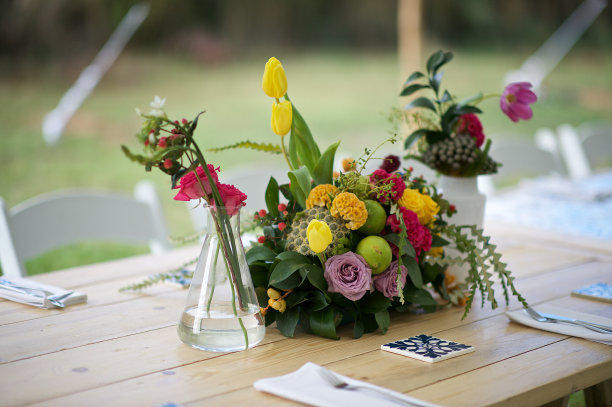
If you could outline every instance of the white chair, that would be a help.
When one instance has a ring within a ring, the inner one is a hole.
[[[596,169],[598,167],[612,167],[612,123],[583,123],[576,128],[581,144],[583,150],[590,170]]]
[[[142,181],[136,185],[133,197],[113,193],[76,190],[44,194],[26,201],[9,210],[0,197],[0,262],[4,275],[8,277],[26,276],[24,261],[56,248],[73,243],[94,241],[99,242],[117,242],[135,244],[148,244],[154,254],[170,249],[168,234],[161,206],[154,185],[149,181]]]
[[[559,156],[552,151],[539,148],[534,141],[528,140],[522,140],[500,139],[500,137],[495,137],[499,140],[492,144],[490,152],[491,157],[502,164],[497,173],[489,177],[497,189],[498,186],[509,186],[518,183],[521,179],[549,175],[564,175],[566,171]]]

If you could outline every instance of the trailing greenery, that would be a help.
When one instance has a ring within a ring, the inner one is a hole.
[[[246,140],[248,141],[242,141],[231,145],[220,147],[207,149],[208,152],[220,152],[233,149],[244,148],[250,149],[277,154],[282,154],[281,146],[268,143],[259,143],[253,142]]]

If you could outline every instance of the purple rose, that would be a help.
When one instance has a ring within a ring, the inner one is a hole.
[[[352,252],[348,252],[343,254],[334,256],[328,259],[325,264],[325,269],[324,276],[328,284],[328,291],[343,294],[348,300],[356,301],[363,297],[367,291],[373,291],[372,283],[371,270],[362,256]]]
[[[391,299],[399,295],[397,283],[397,277],[398,261],[396,260],[391,263],[385,271],[374,278],[374,285],[377,291],[381,292],[386,297]],[[400,279],[402,286],[405,286],[407,275],[407,268],[402,265],[401,268],[401,274]]]

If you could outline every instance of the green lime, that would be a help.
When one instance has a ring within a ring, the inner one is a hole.
[[[365,206],[368,213],[368,217],[364,225],[361,226],[358,230],[361,234],[368,235],[376,235],[380,233],[384,227],[386,223],[387,216],[385,210],[379,202],[372,200],[364,200]]]
[[[392,254],[390,246],[385,239],[379,236],[367,236],[358,243],[355,252],[363,257],[372,270],[372,274],[380,274],[388,267],[392,259]]]

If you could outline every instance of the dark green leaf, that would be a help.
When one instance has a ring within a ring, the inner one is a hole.
[[[295,307],[297,305],[302,303],[306,301],[308,296],[311,293],[308,291],[301,291],[295,290],[297,291],[294,291],[285,298],[287,309]]]
[[[442,98],[440,98],[439,102],[442,103],[448,102],[452,100],[452,96],[450,94],[446,89],[443,94]]]
[[[267,327],[276,321],[276,315],[279,313],[275,312],[267,312],[265,316],[265,326]]]
[[[315,183],[320,184],[331,184],[333,179],[333,167],[335,154],[340,142],[340,140],[330,146],[321,156],[318,161],[314,170],[313,177]]]
[[[295,141],[297,154],[300,161],[303,164],[308,168],[311,174],[314,174],[315,167],[321,155],[320,151],[305,121],[297,109],[294,104],[292,104],[293,116],[290,139],[290,143]]]
[[[198,113],[194,119],[189,129],[189,133],[192,134],[195,130],[197,126],[199,118],[204,112],[203,110],[202,112]]]
[[[282,261],[292,259],[296,260],[300,260],[306,263],[310,262],[309,258],[297,252],[289,251],[284,251],[286,252],[282,252],[276,256],[276,260],[277,259]]]
[[[440,84],[441,81],[443,76],[443,72],[437,72],[430,80],[430,84],[432,88],[436,94],[437,95],[439,90]]]
[[[307,278],[310,283],[316,288],[320,290],[325,293],[327,292],[328,284],[324,277],[324,273],[321,267],[312,264],[304,267],[308,272]],[[327,293],[326,296],[327,298]]]
[[[279,215],[278,207],[279,203],[279,189],[278,184],[274,177],[270,177],[265,193],[265,200],[268,211],[273,217],[278,217]]]
[[[429,305],[434,306],[438,305],[438,304],[428,291],[424,289],[415,289],[413,288],[405,291],[405,298],[408,302],[419,305],[424,305],[422,306]]]
[[[264,287],[256,287],[255,290],[258,301],[259,306],[262,307],[266,307],[268,304],[268,300],[267,289]]]
[[[409,110],[413,108],[425,108],[430,110],[436,113],[436,109],[434,104],[429,98],[423,97],[419,97],[407,105],[405,106],[405,110]]]
[[[426,133],[430,130],[424,129],[417,129],[409,135],[406,139],[404,143],[404,149],[408,149],[416,142],[422,137],[426,135]]]
[[[312,291],[309,299],[308,297],[308,302],[307,307],[312,311],[318,311],[323,309],[329,305],[329,301],[324,293],[320,291]]]
[[[438,235],[432,235],[432,242],[431,246],[433,247],[437,247],[449,245],[447,244],[451,243],[447,240]]]
[[[377,313],[374,314],[376,322],[384,335],[387,331],[390,325],[390,317],[389,313],[387,309],[376,312]]]
[[[434,76],[437,72],[440,67],[452,60],[453,56],[452,52],[444,52],[440,50],[430,56],[427,62],[427,70],[430,77]]]
[[[364,325],[362,320],[356,320],[354,324],[353,335],[353,337],[354,339],[358,339],[363,335],[364,331]]]
[[[402,253],[409,256],[414,257],[416,256],[415,250],[408,240],[404,238],[402,239],[399,234],[395,233],[391,233],[383,236],[384,239],[394,244],[395,246],[400,247],[400,243],[401,245]]]
[[[291,164],[291,167],[295,168],[299,168],[304,164],[299,160],[298,147],[298,141],[297,137],[289,137],[289,160]]]
[[[293,170],[288,173],[289,178],[291,182],[290,189],[293,196],[298,204],[303,208],[307,207],[306,206],[305,202],[311,188],[311,182],[309,170],[305,167],[300,167],[299,169]]]
[[[457,105],[455,109],[455,114],[460,116],[464,114],[473,113],[477,114],[482,113],[482,110],[475,106],[467,105]]]
[[[381,293],[375,290],[372,294],[366,294],[361,300],[361,312],[373,314],[379,311],[386,309],[390,306],[390,300]]]
[[[268,267],[265,265],[261,266],[257,264],[258,265],[250,265],[249,268],[253,283],[255,287],[268,287]]]
[[[409,96],[416,92],[425,88],[430,88],[430,86],[425,84],[413,84],[405,87],[400,94],[400,96]]]
[[[261,261],[271,261],[276,257],[276,253],[270,249],[266,247],[261,245],[253,246],[246,252],[247,263],[250,265],[256,262]]]
[[[287,290],[294,289],[298,287],[302,284],[303,280],[303,279],[300,273],[294,273],[289,276],[289,277],[282,281],[274,283],[274,287],[283,290]]]
[[[328,307],[322,310],[313,312],[310,315],[309,324],[310,328],[314,334],[324,337],[332,339],[339,339],[336,333],[334,318],[334,313],[331,307]]]
[[[299,315],[300,307],[295,307],[288,309],[282,313],[277,313],[276,320],[277,326],[280,332],[285,336],[289,337],[293,337],[295,329],[297,325],[299,319]]]
[[[426,76],[425,75],[423,72],[415,71],[407,78],[404,84],[405,86],[409,84],[411,82],[417,79],[419,79]]]
[[[271,274],[269,284],[272,285],[277,286],[277,284],[285,280],[294,273],[309,263],[305,263],[304,261],[297,259],[291,259],[285,260],[277,264]]]
[[[429,145],[434,144],[447,138],[448,138],[450,133],[446,133],[441,131],[428,131],[426,135],[426,140]]]
[[[422,276],[420,268],[416,260],[414,258],[404,255],[406,256],[402,256],[402,263],[407,269],[410,279],[416,288],[422,288],[423,284]]]

